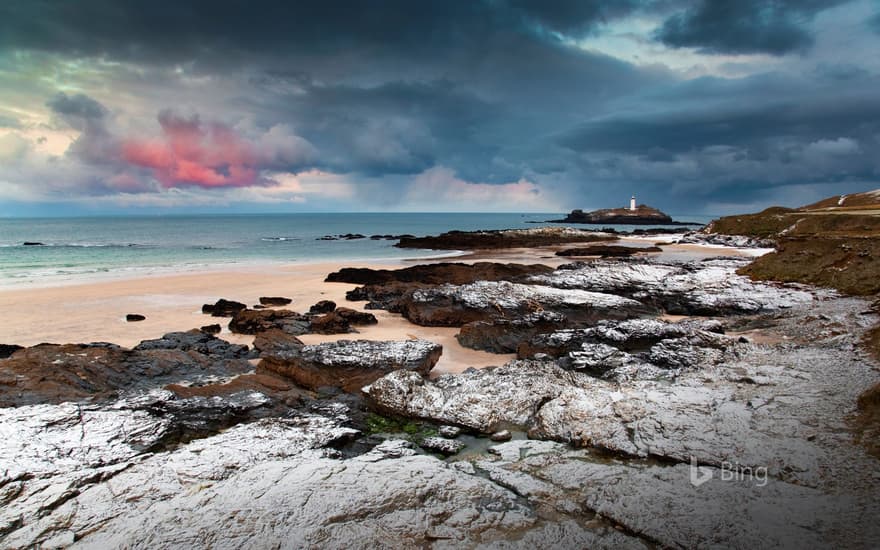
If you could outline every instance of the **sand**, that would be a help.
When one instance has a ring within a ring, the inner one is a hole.
[[[170,331],[184,331],[214,323],[224,327],[221,337],[233,342],[251,344],[253,336],[231,334],[225,327],[229,318],[215,318],[201,313],[201,305],[222,298],[239,301],[250,305],[257,304],[259,296],[282,296],[294,299],[286,308],[303,312],[317,301],[327,299],[354,309],[362,309],[363,302],[346,302],[345,293],[357,285],[322,282],[327,274],[350,264],[346,263],[316,263],[291,266],[266,265],[244,268],[171,275],[155,275],[124,279],[95,281],[51,287],[28,286],[0,288],[0,343],[30,346],[43,342],[68,343],[103,341],[130,347],[145,339],[156,338]],[[375,310],[379,325],[359,328],[359,334],[333,335],[307,335],[300,338],[308,344],[344,338],[382,340],[425,338],[443,345],[445,351],[432,374],[440,374],[503,364],[514,356],[493,354],[462,348],[455,339],[458,328],[419,327],[394,314]],[[359,266],[392,269],[412,264],[399,261],[359,264]],[[147,320],[127,323],[125,316],[130,313],[143,314]]]
[[[482,251],[446,258],[407,260],[386,260],[371,262],[335,262],[289,265],[268,264],[201,272],[143,276],[123,279],[97,280],[61,286],[26,285],[0,288],[0,343],[30,346],[43,342],[70,343],[104,341],[130,347],[145,339],[156,338],[170,331],[184,331],[214,323],[224,327],[221,337],[237,343],[251,344],[253,337],[232,334],[225,328],[228,318],[215,318],[201,313],[201,305],[223,298],[239,301],[250,305],[257,304],[259,296],[282,296],[294,299],[287,308],[304,313],[316,301],[327,299],[354,309],[363,309],[363,302],[346,302],[345,293],[357,285],[323,282],[326,275],[343,267],[367,267],[392,269],[432,261],[495,261],[543,264],[557,266],[572,260],[553,255],[560,247]],[[471,350],[460,346],[455,338],[459,328],[421,327],[410,323],[399,315],[381,311],[371,311],[379,320],[379,325],[359,328],[359,334],[333,335],[306,335],[300,338],[309,344],[346,338],[380,340],[424,338],[444,345],[443,355],[431,375],[460,372],[470,367],[479,368],[503,364],[514,357]],[[689,245],[665,245],[662,256],[681,258],[733,254],[737,251]],[[129,313],[145,315],[147,320],[127,323],[124,316]]]

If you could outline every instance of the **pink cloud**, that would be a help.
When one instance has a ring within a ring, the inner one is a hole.
[[[244,187],[256,185],[265,185],[272,182],[262,177],[260,171],[308,161],[315,151],[307,141],[289,133],[286,127],[273,127],[255,143],[240,136],[234,129],[219,123],[202,123],[198,116],[186,118],[173,114],[169,111],[161,111],[158,118],[162,133],[158,139],[127,139],[122,142],[121,150],[124,161],[133,166],[150,169],[157,180],[166,188],[191,185],[207,188],[232,187]]]

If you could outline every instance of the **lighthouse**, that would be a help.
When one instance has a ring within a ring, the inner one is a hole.
[[[631,211],[635,211],[636,209],[636,199],[634,194],[631,198],[630,203],[630,209]]]

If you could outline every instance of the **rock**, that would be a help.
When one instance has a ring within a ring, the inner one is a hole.
[[[335,311],[311,319],[309,331],[313,333],[322,334],[339,334],[355,332],[350,325],[349,321]]]
[[[358,326],[373,325],[378,323],[377,319],[373,314],[343,307],[340,307],[335,309],[332,313],[340,317],[352,325]]]
[[[508,441],[512,439],[512,435],[510,431],[506,430],[503,430],[492,433],[490,436],[490,440],[497,442],[503,442]]]
[[[674,222],[670,216],[657,209],[644,205],[638,205],[635,209],[625,208],[604,209],[587,212],[577,209],[573,210],[566,218],[559,220],[550,220],[551,223],[573,223],[622,225],[626,224],[637,225],[650,225],[654,224],[671,225],[702,225]]]
[[[23,246],[45,246],[44,243],[40,242],[30,241],[25,241],[24,243],[23,241]]]
[[[739,248],[761,248],[772,249],[776,247],[776,242],[771,239],[765,239],[757,238],[741,235],[726,235],[715,233],[707,233],[700,231],[698,232],[689,232],[680,237],[678,242],[684,244],[705,244],[716,245]]]
[[[611,346],[600,343],[582,343],[580,349],[569,352],[567,365],[574,370],[587,372],[595,376],[601,376],[613,370],[627,368],[638,368],[642,363],[639,359],[628,353]]]
[[[570,324],[565,315],[549,311],[538,311],[518,318],[510,319],[496,317],[486,321],[476,321],[463,325],[459,333],[456,337],[459,343],[465,347],[497,353],[515,353],[522,343],[531,339],[538,334],[552,332]]]
[[[237,312],[229,324],[230,332],[242,334],[255,334],[272,329],[279,329],[293,335],[307,334],[310,330],[310,319],[304,315],[288,310],[267,309],[263,310],[250,310],[246,309]]]
[[[239,302],[231,301],[224,299],[220,299],[214,304],[204,304],[202,307],[202,313],[209,314],[216,317],[230,317],[241,311],[246,309],[246,305]]]
[[[187,332],[174,332],[165,334],[160,339],[144,340],[133,348],[134,351],[155,350],[167,350],[194,351],[208,356],[228,359],[239,358],[251,358],[248,346],[231,343],[199,330],[192,330]]]
[[[307,388],[314,389],[324,386],[338,387],[350,392],[356,392],[387,373],[402,370],[421,376],[427,375],[442,354],[442,346],[423,340],[388,341],[340,340],[335,342],[301,346],[291,345],[276,349],[271,354],[263,352],[259,368],[280,374]]]
[[[610,345],[624,351],[647,351],[652,346],[664,340],[707,333],[720,333],[722,329],[719,321],[685,320],[677,323],[673,323],[652,319],[629,319],[624,321],[610,320],[601,320],[593,327],[576,329],[564,329],[552,332],[538,333],[530,339],[522,342],[517,349],[518,357],[527,359],[539,353],[561,358],[571,352],[580,350],[583,343],[601,343]]]
[[[444,250],[473,249],[497,249],[547,246],[579,242],[591,242],[615,240],[616,236],[606,233],[567,228],[540,227],[531,229],[516,229],[473,231],[452,231],[435,236],[408,238],[403,238],[394,246],[402,248],[414,248]]]
[[[177,342],[151,345],[149,340],[142,348],[131,350],[110,344],[43,344],[20,350],[0,364],[0,407],[5,407],[69,401],[112,399],[119,390],[149,389],[173,383],[199,383],[219,380],[253,370],[249,362],[241,355],[247,347],[235,346],[222,341],[182,351]],[[209,354],[200,353],[197,349],[217,351]],[[194,331],[201,336],[211,338],[207,335]]]
[[[581,289],[630,297],[665,310],[671,314],[712,316],[762,312],[790,308],[797,304],[813,301],[809,293],[789,287],[753,282],[746,277],[736,274],[736,269],[748,263],[747,259],[717,259],[686,264],[634,261],[597,261],[586,264],[574,264],[561,267],[551,274],[530,277],[530,282],[565,289]]]
[[[426,450],[439,453],[445,455],[452,455],[458,453],[465,447],[464,443],[441,437],[424,437],[419,444],[419,446]]]
[[[447,285],[415,290],[402,298],[400,305],[401,313],[409,320],[422,326],[457,326],[476,321],[485,321],[498,317],[518,317],[539,311],[546,310],[564,315],[573,322],[590,322],[605,318],[625,318],[653,314],[655,310],[634,300],[607,294],[578,290],[565,290],[539,285],[526,285],[501,281],[493,282],[480,281],[466,285]]]
[[[14,353],[19,350],[24,349],[23,347],[18,345],[4,344],[0,344],[0,359],[4,359],[10,357]]]
[[[310,307],[309,312],[311,314],[322,314],[332,312],[336,307],[336,303],[330,300],[321,300],[315,304]]]
[[[418,265],[395,270],[360,268],[344,268],[327,276],[325,282],[339,282],[366,285],[374,285],[395,282],[402,282],[432,284],[465,284],[477,281],[495,281],[499,280],[518,281],[530,275],[550,273],[554,269],[540,264],[527,265],[511,263],[477,262],[473,264],[445,263]]]
[[[223,330],[219,324],[211,324],[209,325],[202,326],[199,330],[207,334],[215,335],[220,333]]]
[[[610,257],[626,257],[641,253],[647,253],[662,252],[662,249],[656,246],[644,247],[619,246],[615,245],[595,245],[595,246],[572,248],[562,250],[555,253],[558,256],[598,256],[603,258]]]
[[[147,318],[143,315],[139,314],[127,314],[124,319],[128,322],[137,322],[145,320]]]
[[[453,439],[457,437],[461,434],[462,430],[458,426],[443,425],[438,430],[439,435],[444,438]]]
[[[428,381],[418,374],[410,371],[396,371],[376,380],[365,391],[372,406],[387,414],[421,419],[441,424],[448,424],[465,427],[486,434],[491,434],[505,425],[528,427],[541,404],[558,396],[566,386],[573,384],[577,374],[566,371],[549,361],[514,361],[503,366],[470,371],[455,375],[443,375],[434,380]]]
[[[271,356],[296,347],[302,347],[304,344],[295,336],[280,329],[269,329],[269,330],[258,332],[255,337],[253,344],[254,349],[260,353],[260,356]]]
[[[349,234],[331,235],[326,235],[322,237],[317,238],[316,240],[328,241],[343,240],[354,240],[367,238],[361,234],[357,234],[347,233]]]
[[[259,300],[260,304],[266,306],[284,306],[290,304],[292,301],[292,299],[284,297],[260,297]]]

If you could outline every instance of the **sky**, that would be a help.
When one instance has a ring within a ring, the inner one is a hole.
[[[753,211],[775,204],[797,207],[827,196],[880,188],[880,2],[873,0],[619,0],[390,0],[369,2],[221,0],[4,0],[0,5],[0,216],[228,212],[410,211],[549,212],[624,206],[631,196],[672,213],[714,215]]]

